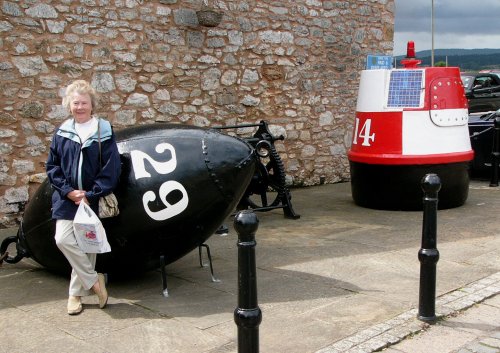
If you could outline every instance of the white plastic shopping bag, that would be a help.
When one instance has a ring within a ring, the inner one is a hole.
[[[100,220],[90,207],[85,202],[81,202],[79,206],[73,222],[74,234],[80,249],[86,253],[103,253],[110,252],[111,248],[107,240],[106,233],[104,228]]]

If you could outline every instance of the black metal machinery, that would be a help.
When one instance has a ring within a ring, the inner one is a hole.
[[[494,127],[493,144],[491,156],[492,158],[492,169],[490,187],[498,187],[499,174],[500,152],[500,117],[497,116],[494,121]]]
[[[486,113],[481,115],[469,115],[469,130],[471,145],[474,151],[474,159],[471,163],[470,168],[471,177],[483,180],[485,180],[489,177],[491,181],[490,186],[498,186],[498,166],[500,162],[500,111]]]
[[[252,124],[245,124],[213,127],[218,130],[225,129],[235,129],[253,127],[259,127],[252,137],[245,137],[241,138],[253,147],[258,158],[258,162],[252,179],[237,207],[238,211],[250,208],[256,211],[267,211],[279,208],[283,208],[285,218],[296,219],[300,218],[300,215],[296,214],[291,203],[291,195],[286,183],[284,165],[274,145],[275,141],[284,140],[284,136],[282,135],[276,137],[272,134],[266,121],[261,120],[260,123]]]

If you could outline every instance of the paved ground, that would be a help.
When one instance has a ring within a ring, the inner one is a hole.
[[[436,311],[440,321],[431,327],[417,320],[420,263],[417,258],[422,232],[422,213],[374,210],[358,207],[353,204],[349,182],[292,190],[294,208],[302,216],[299,220],[284,219],[280,209],[260,214],[256,253],[259,305],[264,315],[260,328],[260,351],[268,353],[307,353],[368,352],[377,351],[418,353],[477,352],[500,352],[500,229],[500,188],[488,188],[488,182],[472,182],[467,203],[463,207],[438,211],[438,247],[441,256],[437,266],[437,294]],[[211,283],[208,269],[199,267],[197,250],[167,267],[170,297],[162,298],[160,273],[155,270],[125,281],[109,280],[108,289],[111,297],[106,310],[98,309],[96,296],[84,298],[84,312],[77,316],[68,316],[65,311],[68,280],[50,273],[27,258],[17,264],[3,264],[0,268],[0,352],[136,352],[225,353],[237,351],[237,328],[233,319],[233,312],[237,305],[237,236],[229,218],[230,234],[226,237],[215,235],[208,240],[212,252],[214,269],[220,283]],[[16,229],[0,230],[0,239],[15,233]]]
[[[498,295],[486,300],[479,305],[474,305],[465,311],[450,316],[423,332],[410,338],[404,340],[385,350],[386,353],[418,353],[441,352],[474,353],[478,352],[485,353],[491,353],[500,352],[500,296]]]

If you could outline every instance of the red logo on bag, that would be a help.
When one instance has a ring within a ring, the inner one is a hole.
[[[90,239],[95,240],[96,238],[96,233],[92,231],[89,231],[85,233],[85,237],[88,239]]]

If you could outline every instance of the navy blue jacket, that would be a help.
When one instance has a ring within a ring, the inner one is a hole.
[[[98,119],[99,123],[102,160],[102,170],[100,164],[98,140],[97,132],[87,139],[83,145],[74,127],[74,119],[67,119],[58,129],[53,136],[46,166],[47,175],[54,191],[52,197],[52,219],[60,219],[73,220],[78,207],[67,195],[71,191],[78,189],[87,191],[85,195],[89,202],[92,209],[98,214],[98,199],[112,192],[118,183],[121,171],[120,158],[112,128],[109,122],[103,119]],[[79,174],[80,157],[81,159],[81,170]]]

